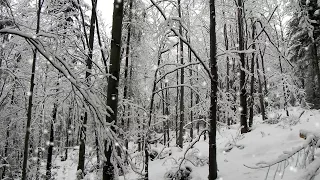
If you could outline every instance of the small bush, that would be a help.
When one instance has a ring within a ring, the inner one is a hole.
[[[191,176],[190,175],[192,171],[191,167],[185,166],[187,167],[182,167],[181,169],[177,170],[171,170],[166,173],[165,174],[164,176],[165,180],[191,180]]]
[[[195,166],[203,166],[207,164],[208,162],[209,157],[208,159],[208,157],[200,153],[199,149],[194,148],[189,152],[187,153],[186,158],[189,162],[190,162]]]

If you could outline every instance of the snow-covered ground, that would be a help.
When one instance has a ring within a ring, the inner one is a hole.
[[[296,125],[291,126],[286,123],[270,124],[262,123],[261,117],[255,116],[253,130],[249,133],[241,136],[238,132],[238,127],[234,126],[230,129],[222,128],[217,133],[217,152],[219,175],[220,180],[262,180],[266,178],[268,170],[268,179],[301,180],[301,176],[306,169],[300,167],[302,164],[296,162],[298,155],[293,156],[289,161],[290,163],[283,163],[278,166],[276,165],[270,168],[258,169],[251,169],[244,166],[245,165],[255,167],[258,162],[264,161],[269,162],[277,159],[284,151],[288,151],[303,144],[305,140],[299,137],[299,129],[305,129],[320,132],[320,111],[312,110],[305,110],[305,111]],[[176,147],[166,148],[165,152],[171,151],[171,155],[165,158],[151,161],[149,167],[150,180],[165,180],[164,176],[166,172],[171,171],[175,172],[183,155],[190,142],[184,144],[184,151]],[[191,163],[185,160],[181,167],[189,166],[192,170],[191,174],[192,180],[205,180],[208,176],[208,166],[206,163],[208,155],[208,138],[205,142],[202,137],[188,153],[192,151],[195,156],[188,156],[188,158],[197,157],[197,162],[201,163],[196,167]],[[64,179],[71,180],[75,179],[77,163],[76,164],[77,154],[75,150],[69,161],[61,162],[58,157],[54,164],[58,167],[54,171],[56,174],[56,179]],[[292,120],[297,120],[303,109],[297,108],[290,108],[289,112]],[[134,180],[138,179],[138,175],[133,172],[129,172],[124,178],[128,180]],[[94,179],[98,180],[100,176],[95,176],[95,173],[89,173],[85,179]],[[163,146],[159,144],[153,149],[161,150]],[[236,145],[230,151],[230,146],[225,146],[228,144]],[[316,151],[315,156],[320,156],[319,152]],[[314,178],[320,180],[320,174]],[[283,111],[277,113],[283,113],[282,117],[286,117]],[[303,156],[300,152],[299,159]],[[276,113],[268,116],[276,116]],[[195,158],[190,161],[196,162]],[[86,163],[90,166],[90,162]],[[286,166],[285,171],[282,170]],[[122,176],[120,179],[124,179]]]

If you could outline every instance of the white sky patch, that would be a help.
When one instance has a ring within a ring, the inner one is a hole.
[[[111,35],[112,20],[113,10],[113,0],[99,0],[97,6],[98,14],[101,14],[103,21],[103,22],[105,26],[105,30],[108,36],[110,37]],[[86,3],[90,5],[91,5],[91,0],[85,0]]]

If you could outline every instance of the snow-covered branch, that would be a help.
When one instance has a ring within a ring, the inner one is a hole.
[[[170,27],[171,31],[185,44],[187,45],[190,50],[203,67],[204,69],[207,73],[211,80],[212,81],[214,82],[215,81],[212,75],[211,74],[210,69],[207,67],[205,63],[199,55],[191,45],[188,41],[188,40],[183,37],[177,30],[172,27]],[[156,7],[166,21],[168,19],[164,12],[159,6],[160,5],[156,4],[154,0],[150,0],[152,4]]]
[[[185,68],[189,66],[196,65],[200,63],[198,62],[193,62],[195,63],[190,63],[179,66],[172,70],[167,72],[160,77],[156,82],[157,83],[158,83],[169,74],[173,73],[180,69]]]

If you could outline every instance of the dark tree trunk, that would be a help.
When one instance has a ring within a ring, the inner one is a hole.
[[[179,111],[180,116],[179,127],[179,131],[178,146],[181,148],[183,148],[183,138],[184,128],[183,130],[184,124],[184,86],[181,86],[180,89],[180,113]],[[183,42],[184,41],[180,40],[180,49],[179,53],[180,59],[180,63],[181,65],[184,64],[183,46]],[[184,68],[181,68],[180,81],[181,84],[184,84]],[[178,10],[179,16],[181,19],[182,15],[181,4],[181,0],[178,0]],[[179,30],[179,34],[183,36],[183,32],[181,22],[180,23]]]
[[[179,95],[179,88],[177,85],[176,92],[176,98],[175,109],[176,113],[175,120],[175,127],[176,141],[177,146],[178,144],[178,121],[179,113],[178,111],[179,107],[178,109]],[[177,65],[179,62],[179,45],[177,45]],[[177,80],[176,84],[179,85],[179,71],[177,71],[176,76],[176,82]]]
[[[95,134],[95,142],[96,150],[97,164],[97,169],[101,168],[100,167],[100,153],[99,142],[98,138],[97,129],[96,130],[95,128],[94,134]],[[96,125],[95,123],[95,127],[96,129],[97,128]]]
[[[132,13],[133,0],[128,0],[130,1],[129,6],[129,22],[127,36],[126,49],[125,64],[124,81],[125,81],[124,86],[124,92],[123,97],[125,100],[128,99],[128,87],[129,83],[128,79],[129,65],[130,47],[131,33]],[[126,132],[127,131],[129,130],[129,127],[125,127],[125,123],[123,117],[122,119],[122,126]],[[125,146],[127,150],[128,148],[128,140],[129,139],[125,138]],[[127,108],[124,104],[124,115]],[[129,125],[129,123],[130,119],[127,119],[127,125]]]
[[[54,105],[54,107],[52,113],[52,120],[50,124],[50,134],[49,138],[48,153],[47,157],[46,172],[46,179],[49,180],[51,179],[51,175],[52,161],[53,152],[54,140],[54,124],[56,120],[57,113],[57,109],[58,107],[56,102]],[[59,84],[58,82],[57,85]]]
[[[68,115],[67,122],[66,130],[66,134],[65,149],[65,155],[64,160],[67,160],[68,156],[69,138],[69,135],[71,131],[70,129],[71,123],[71,115],[72,111],[71,113],[72,109],[70,104]]]
[[[4,157],[3,159],[7,159],[9,146],[10,129],[10,121],[11,121],[9,118],[6,132],[6,139],[4,149]],[[3,166],[3,169],[2,174],[0,179],[4,179],[6,175],[6,170],[7,170],[6,166]],[[8,164],[7,160],[4,160],[3,163],[4,164]],[[12,100],[14,96],[15,95],[12,95]],[[12,103],[13,99],[12,101],[11,99],[11,105]],[[14,90],[13,91],[14,93]]]
[[[264,93],[262,89],[263,89],[261,80],[260,71],[259,58],[256,58],[257,70],[258,79],[259,87],[258,89],[259,95],[260,106],[262,118],[264,120],[268,119],[267,118],[265,110],[264,94]]]
[[[210,64],[211,74],[213,78],[212,80],[211,78],[210,109],[210,113],[209,118],[210,123],[209,142],[209,180],[215,180],[217,177],[217,167],[216,146],[216,130],[217,108],[217,96],[218,76],[217,71],[218,71],[217,67],[216,50],[217,52],[216,41],[216,21],[215,4],[215,0],[210,0]]]
[[[230,87],[230,61],[229,56],[226,56],[227,73],[226,80],[226,89],[228,100],[231,100],[230,93],[229,95]],[[230,50],[229,49],[229,43],[227,29],[227,24],[224,24],[224,38],[226,51]],[[224,112],[226,113],[227,125],[230,126],[231,118],[229,114],[229,112]],[[225,16],[225,12],[223,12],[223,16]]]
[[[28,104],[27,115],[26,130],[24,144],[24,154],[22,172],[22,180],[27,180],[27,167],[28,161],[29,145],[30,129],[32,116],[33,96],[34,89],[35,83],[34,85],[35,77],[35,71],[37,55],[37,51],[36,48],[33,52],[32,70],[30,71],[32,72],[30,82],[29,97]],[[41,0],[38,1],[37,19],[37,23],[36,34],[38,34],[40,29],[40,16],[41,12],[42,2]]]
[[[262,71],[264,84],[264,88],[260,87],[263,89],[264,89],[263,94],[264,94],[263,97],[264,99],[264,95],[265,97],[268,93],[267,85],[267,81],[265,71],[264,60],[264,56],[266,47],[264,47],[264,51],[260,51],[262,50],[259,48],[259,52],[261,61]],[[268,102],[266,101],[264,101],[264,108],[266,111],[268,104]]]
[[[90,80],[92,65],[93,49],[94,39],[95,30],[96,12],[96,8],[97,0],[92,0],[92,8],[90,26],[89,41],[88,48],[89,50],[88,54],[88,58],[86,59],[86,63],[87,69],[85,77],[86,77],[87,85],[89,88],[90,84]],[[83,122],[80,129],[80,138],[79,157],[77,170],[81,170],[82,174],[81,175],[83,178],[84,174],[85,154],[85,150],[86,144],[85,146],[86,140],[86,126],[88,119],[88,112],[85,112]]]
[[[165,129],[167,136],[166,134],[168,142],[170,138],[169,122],[169,89],[166,89],[165,97],[166,105],[165,109],[166,119],[167,117],[166,121],[166,125],[165,128],[167,129]],[[165,87],[169,86],[168,85],[168,83],[165,83]]]
[[[161,95],[162,109],[162,113],[165,118],[166,116],[166,98],[165,91],[161,91]],[[163,129],[162,127],[163,131],[163,145],[165,145],[167,141],[167,139],[166,134],[167,136],[166,129],[166,122],[168,121],[164,120],[163,121]],[[159,88],[163,89],[163,83],[161,80],[160,84],[161,82],[160,86],[162,86]]]
[[[117,123],[118,103],[118,99],[119,93],[118,95],[119,79],[120,70],[121,58],[120,60],[121,54],[121,40],[122,34],[123,12],[123,1],[115,0],[114,1],[113,21],[112,26],[112,35],[110,61],[110,66],[109,73],[115,78],[108,78],[107,101],[107,106],[109,106],[113,112],[108,116],[106,118],[107,123],[110,123],[114,121],[115,125]],[[113,154],[112,142],[108,143],[105,139],[105,149],[104,151],[106,159],[104,163],[103,172],[103,180],[111,180],[115,178],[114,167],[111,161],[112,152]],[[115,128],[111,128],[112,131],[115,131]]]
[[[314,42],[313,45],[312,50],[313,48],[313,65],[315,73],[317,77],[317,81],[318,87],[316,95],[319,95],[320,87],[320,72],[319,63],[317,49],[317,42]],[[319,101],[316,105],[315,103],[316,107],[316,108],[320,108],[320,106]]]
[[[190,114],[190,138],[193,139],[193,112],[191,109]],[[194,96],[192,89],[190,92],[190,108],[194,107],[193,106]],[[193,62],[192,61],[192,56],[190,48],[188,48],[188,51],[189,63]],[[193,83],[192,79],[193,73],[192,69],[191,68],[189,72],[190,74],[190,84],[192,87]],[[191,43],[191,39],[190,36],[188,42]]]
[[[255,58],[255,53],[252,53],[251,62],[251,76],[250,91],[250,95],[251,99],[250,104],[250,109],[249,124],[249,128],[252,128],[253,120],[253,116],[254,116],[253,112],[254,106],[254,95],[253,97],[254,91],[254,87],[255,81],[254,72]],[[256,50],[254,49],[256,48],[255,41],[255,28],[256,30],[255,24],[252,24],[252,41],[253,39],[252,49]],[[254,23],[252,20],[251,23]]]
[[[240,54],[239,52],[241,66],[240,73],[240,106],[239,110],[241,115],[240,117],[241,133],[246,133],[248,132],[247,115],[247,96],[245,78],[245,73],[244,69],[246,68],[245,55],[245,53],[241,52]],[[243,51],[244,49],[244,39],[243,20],[243,12],[244,8],[243,4],[243,0],[238,0],[238,23],[239,47],[239,51]]]

